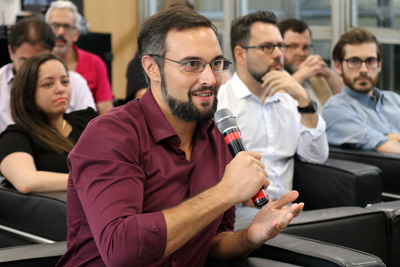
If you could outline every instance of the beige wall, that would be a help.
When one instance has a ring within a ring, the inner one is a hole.
[[[125,76],[128,63],[133,58],[137,48],[137,0],[84,0],[84,12],[86,20],[90,23],[89,31],[93,32],[110,33],[112,34],[112,52],[114,56],[114,59],[112,63],[112,87],[113,93],[116,98],[125,98],[126,90],[126,80]]]

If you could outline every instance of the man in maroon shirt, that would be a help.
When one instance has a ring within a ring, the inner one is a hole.
[[[258,152],[240,152],[233,160],[212,118],[217,106],[216,94],[221,83],[221,72],[226,71],[229,65],[223,56],[218,42],[216,28],[208,19],[187,8],[177,7],[159,12],[144,23],[138,39],[139,50],[150,87],[141,99],[134,100],[95,119],[89,124],[69,157],[70,176],[68,182],[67,208],[68,218],[68,238],[67,251],[57,266],[204,266],[207,257],[222,259],[232,259],[244,256],[278,234],[303,208],[303,204],[294,204],[290,207],[284,206],[298,198],[297,192],[289,192],[280,199],[263,207],[255,217],[250,227],[238,233],[233,233],[234,205],[253,197],[262,186],[267,187],[269,182]]]

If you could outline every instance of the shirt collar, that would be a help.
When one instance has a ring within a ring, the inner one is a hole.
[[[152,134],[154,139],[157,143],[162,140],[174,136],[178,137],[175,131],[161,110],[154,98],[152,94],[150,88],[142,97],[139,102],[142,109],[148,126]],[[197,125],[196,132],[204,132],[211,133],[215,125],[214,119]],[[175,144],[178,146],[180,145],[180,138],[179,140],[179,144]]]
[[[240,78],[237,73],[238,72],[235,72],[230,82],[236,86],[233,86],[233,90],[238,100],[245,98],[252,95],[251,91],[248,88]]]
[[[372,96],[368,94],[362,93],[360,93],[352,89],[351,89],[344,85],[343,88],[342,92],[350,96],[358,101],[364,105],[367,105],[371,100],[375,103],[380,102],[382,102],[384,97],[384,92],[375,87],[373,89],[373,94]],[[378,101],[376,101],[376,99],[378,96]]]
[[[6,78],[6,80],[7,84],[11,84],[14,78],[13,67],[14,67],[13,63],[10,63],[6,65],[6,69],[7,68],[5,72]]]
[[[232,86],[232,87],[237,99],[239,100],[251,96],[258,100],[259,101],[257,96],[251,93],[251,92],[238,75],[237,72],[235,72],[230,82],[235,86]],[[264,103],[268,103],[278,101],[280,101],[279,97],[281,96],[278,92],[271,97],[269,96],[268,95],[264,101]]]
[[[79,62],[79,59],[81,55],[81,49],[78,48],[77,45],[73,44],[73,46],[72,46],[76,53],[77,57],[77,62]]]

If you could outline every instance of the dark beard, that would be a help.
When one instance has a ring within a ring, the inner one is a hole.
[[[249,69],[249,73],[251,74],[254,79],[260,83],[264,83],[263,82],[262,78],[268,73],[272,70],[271,69],[272,66],[278,64],[276,63],[281,63],[280,59],[276,59],[274,63],[269,66],[265,72],[255,71]]]
[[[284,64],[284,69],[291,75],[297,71],[297,69],[294,65],[290,64]]]
[[[378,78],[379,76],[374,77],[376,78],[368,77],[369,78],[371,82],[371,86],[370,88],[358,89],[354,87],[355,81],[356,80],[352,80],[345,75],[342,75],[343,83],[349,88],[359,93],[366,94],[368,94],[376,85],[378,81]],[[361,86],[365,86],[367,85],[366,82],[361,82],[360,84]],[[342,73],[344,73],[343,68],[342,66]]]
[[[163,71],[161,73],[161,86],[162,94],[164,99],[168,105],[172,114],[179,119],[186,122],[190,122],[203,123],[208,121],[212,119],[217,108],[218,101],[216,97],[216,90],[215,86],[207,87],[202,87],[195,91],[200,91],[209,90],[214,93],[214,100],[211,106],[207,103],[204,103],[203,106],[206,110],[205,112],[202,112],[194,106],[191,97],[192,91],[188,91],[188,101],[183,101],[179,100],[168,94],[168,91],[166,86],[165,77]]]

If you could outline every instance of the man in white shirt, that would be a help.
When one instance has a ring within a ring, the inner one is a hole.
[[[10,102],[10,93],[12,84],[15,74],[26,59],[34,55],[41,53],[50,53],[55,45],[55,37],[51,29],[44,20],[36,17],[26,18],[21,20],[13,26],[8,37],[8,47],[10,56],[12,63],[7,64],[0,69],[0,133],[10,124],[14,123],[11,115]],[[67,113],[73,111],[91,107],[96,110],[96,107],[90,90],[85,79],[79,74],[69,70],[69,76],[71,88],[71,101]]]
[[[311,100],[305,89],[286,72],[282,72],[283,60],[283,52],[287,51],[287,46],[283,42],[277,23],[275,15],[267,11],[259,11],[234,20],[231,29],[231,46],[236,64],[237,71],[231,80],[221,87],[218,95],[219,109],[228,108],[237,118],[237,122],[245,143],[248,149],[260,152],[267,171],[270,185],[267,190],[270,199],[276,200],[292,189],[294,165],[294,155],[296,154],[306,161],[311,162],[322,163],[326,161],[329,149],[325,132],[325,122],[316,112],[315,102]],[[242,220],[251,219],[257,211],[251,202],[246,202],[236,208],[236,220]]]

